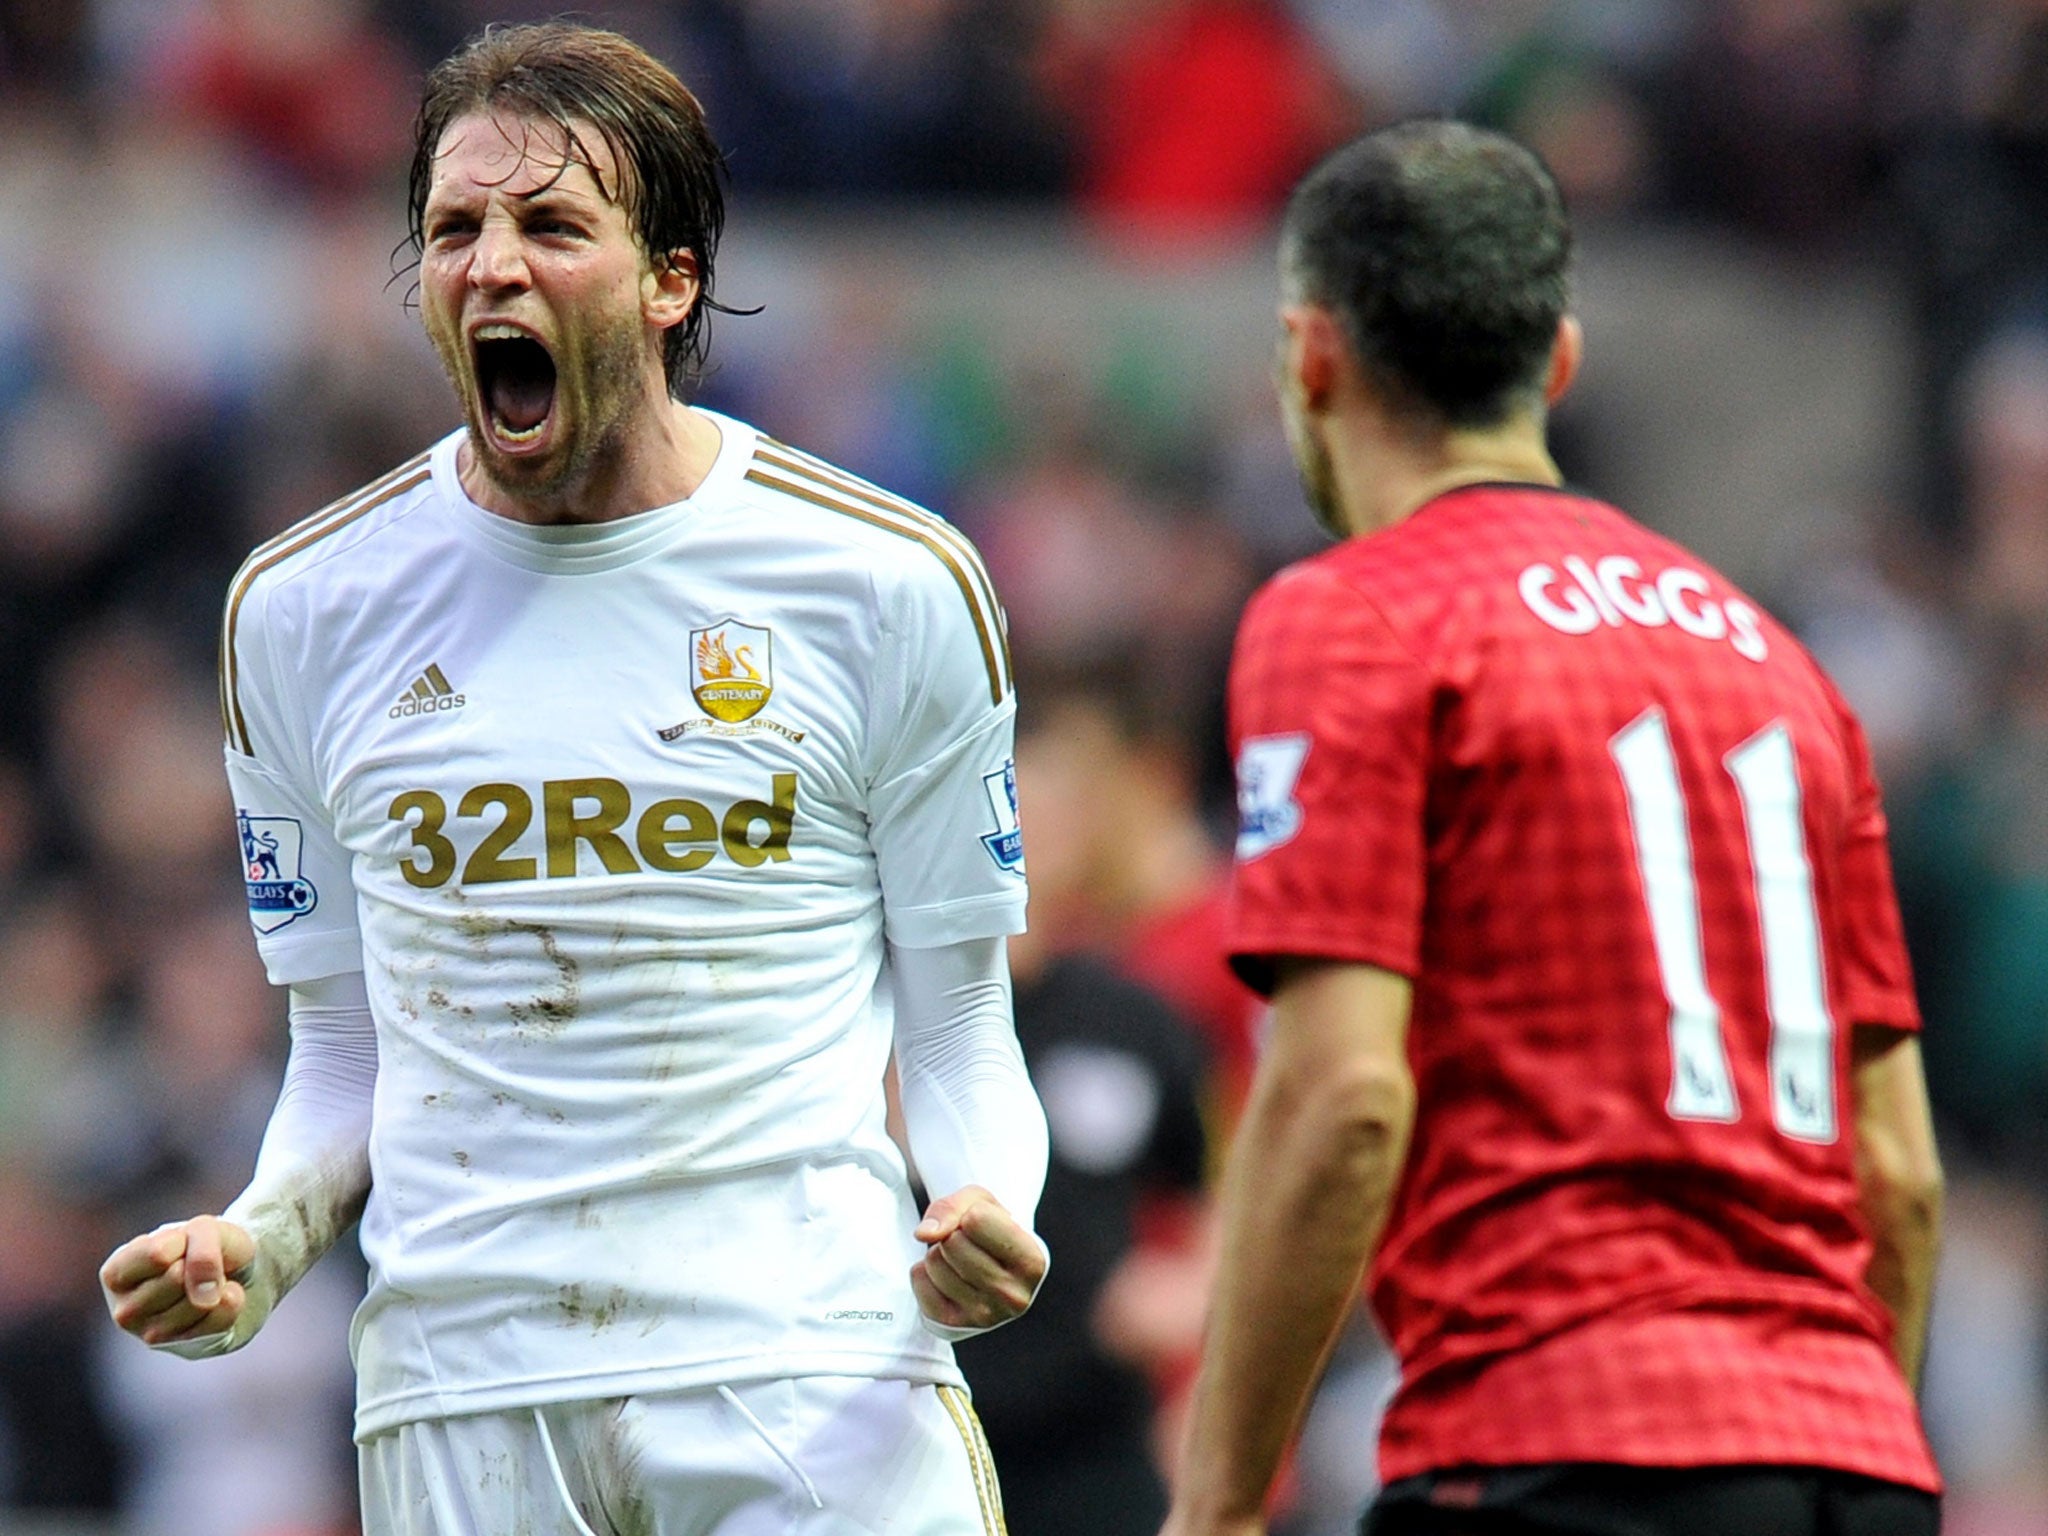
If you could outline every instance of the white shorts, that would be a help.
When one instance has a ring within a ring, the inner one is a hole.
[[[359,1448],[364,1536],[752,1536],[858,1536],[1004,1536],[1000,1499],[985,1439],[963,1390],[884,1378],[800,1377],[698,1391],[571,1403],[410,1423],[370,1439]]]

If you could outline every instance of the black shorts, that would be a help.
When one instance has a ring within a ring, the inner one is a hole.
[[[1939,1496],[1907,1486],[1844,1472],[1808,1467],[1758,1466],[1651,1468],[1599,1463],[1561,1463],[1520,1467],[1458,1469],[1415,1476],[1389,1485],[1362,1521],[1361,1536],[1936,1536],[1940,1528]]]

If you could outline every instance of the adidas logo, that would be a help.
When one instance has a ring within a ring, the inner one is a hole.
[[[466,696],[456,692],[437,664],[430,664],[420,676],[415,679],[407,693],[388,712],[388,716],[395,719],[435,713],[460,708],[466,703]]]

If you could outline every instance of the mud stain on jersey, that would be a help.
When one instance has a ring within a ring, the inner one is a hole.
[[[594,1333],[602,1332],[617,1323],[631,1302],[630,1293],[620,1286],[609,1287],[601,1295],[593,1296],[581,1282],[562,1287],[557,1305],[566,1323],[587,1328]]]
[[[428,989],[426,999],[428,1006],[443,1014],[453,1014],[465,1020],[473,1019],[475,1010],[471,1005],[455,1003],[446,988],[437,985]]]
[[[573,1226],[580,1230],[591,1230],[600,1229],[604,1224],[602,1216],[597,1209],[597,1196],[590,1194],[578,1198],[573,1219]]]
[[[529,998],[507,1002],[507,1010],[517,1030],[532,1038],[552,1038],[579,1015],[581,1006],[581,966],[574,956],[564,953],[553,930],[544,924],[497,918],[470,909],[456,914],[453,927],[486,957],[490,956],[494,940],[519,933],[532,937],[556,973],[556,985]]]

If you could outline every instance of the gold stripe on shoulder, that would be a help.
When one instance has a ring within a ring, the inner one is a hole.
[[[966,556],[978,563],[978,555],[963,534],[939,514],[816,455],[764,436],[757,445],[756,457],[776,467],[832,487],[880,509],[896,511],[928,527],[954,544]]]
[[[326,521],[347,514],[359,503],[381,492],[394,482],[426,465],[431,455],[428,449],[363,486],[335,500],[256,546],[243,562],[242,570]],[[220,703],[224,733],[231,742],[235,739],[232,724],[233,692],[230,674],[232,663],[227,649],[228,629],[224,611],[222,630],[222,664],[217,668]],[[239,569],[234,582],[239,582],[242,574]]]
[[[935,1387],[940,1401],[953,1421],[967,1452],[986,1536],[1008,1536],[992,1462],[987,1456],[977,1417],[963,1393],[950,1385],[940,1384]]]
[[[417,487],[431,477],[431,469],[420,466],[402,480],[387,475],[332,516],[309,519],[258,549],[235,578],[224,615],[221,665],[224,720],[228,742],[245,755],[252,755],[252,744],[239,700],[235,645],[240,607],[256,577],[342,529],[376,508]],[[424,456],[412,463],[423,466]],[[403,474],[407,465],[393,474]]]
[[[786,473],[795,474],[878,509],[895,512],[925,528],[956,550],[971,575],[988,611],[999,640],[1005,671],[1013,675],[1003,611],[979,552],[957,528],[941,516],[821,458],[763,435],[755,452],[758,460]]]
[[[294,539],[325,519],[349,511],[358,503],[378,494],[395,482],[426,465],[432,452],[428,450],[417,455],[372,481],[340,497],[260,544],[253,550],[249,558],[253,560]]]
[[[776,477],[759,468],[749,468],[746,480],[917,542],[936,556],[952,577],[968,607],[976,631],[990,683],[992,703],[1000,704],[1006,693],[1006,679],[992,635],[991,619],[985,615],[970,579],[953,547],[935,537],[927,528],[900,516],[892,517],[829,494],[822,488]]]

